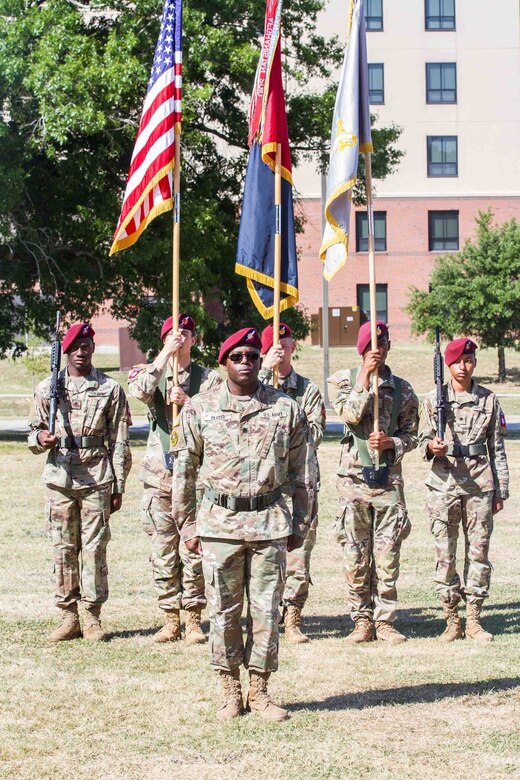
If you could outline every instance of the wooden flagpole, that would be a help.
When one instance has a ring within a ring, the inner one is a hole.
[[[176,127],[174,135],[174,164],[173,179],[174,183],[173,200],[173,213],[174,217],[173,228],[173,256],[172,279],[172,330],[178,330],[179,318],[179,288],[180,266],[180,136],[181,138],[180,129]],[[173,385],[178,388],[178,357],[176,353],[173,363]],[[179,414],[179,406],[175,404],[172,411],[173,421],[175,421]]]
[[[365,153],[365,165],[366,187],[367,206],[369,265],[369,288],[371,323],[371,351],[377,350],[377,308],[375,262],[374,221],[373,208],[372,181],[371,153]],[[374,432],[379,432],[379,404],[378,373],[377,371],[372,374],[373,406]],[[374,461],[376,472],[379,468],[379,455],[376,451]]]
[[[282,189],[281,172],[281,163],[282,145],[278,142],[276,146],[275,171],[275,210],[276,218],[275,233],[274,256],[274,281],[273,346],[279,346],[279,341],[281,281],[281,243],[282,239],[281,226]],[[273,371],[273,386],[278,389],[278,368]]]

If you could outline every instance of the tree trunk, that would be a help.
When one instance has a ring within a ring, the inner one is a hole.
[[[505,351],[503,346],[498,346],[498,382],[502,383],[506,381],[506,372],[505,355]]]

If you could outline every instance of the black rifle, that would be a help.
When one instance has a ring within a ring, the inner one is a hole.
[[[49,396],[50,400],[49,417],[49,433],[55,434],[55,426],[58,403],[60,393],[59,382],[59,376],[61,360],[61,347],[60,334],[61,312],[58,311],[56,317],[56,326],[54,339],[52,343],[50,360],[51,376],[50,392]]]
[[[434,379],[436,386],[436,400],[437,422],[437,437],[442,440],[444,439],[445,423],[445,412],[443,398],[443,361],[440,349],[440,332],[438,326],[435,331],[436,341],[434,360]]]

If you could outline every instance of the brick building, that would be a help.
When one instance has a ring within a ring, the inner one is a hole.
[[[393,340],[410,339],[410,322],[404,311],[410,286],[426,288],[437,255],[462,248],[464,241],[474,236],[477,211],[491,209],[497,222],[520,216],[520,11],[518,0],[503,0],[492,10],[487,0],[366,0],[367,35],[371,108],[381,127],[393,122],[404,129],[397,145],[406,153],[396,173],[376,183],[375,214],[377,301],[378,313],[391,324]],[[294,180],[302,195],[299,202],[306,219],[305,233],[300,237],[300,302],[309,314],[317,314],[322,302],[321,264],[318,257],[322,228],[320,177],[309,167],[295,170]],[[353,211],[351,218],[349,257],[346,266],[338,272],[329,285],[329,307],[358,306],[368,310],[368,268],[365,214]],[[342,0],[331,0],[320,20],[321,33],[330,34],[346,28],[346,3]]]
[[[396,173],[375,184],[376,273],[379,315],[391,324],[393,340],[410,339],[410,321],[404,311],[410,286],[426,288],[437,255],[459,249],[474,233],[476,212],[491,208],[498,223],[520,215],[520,5],[518,0],[501,0],[493,5],[487,0],[365,0],[371,105],[379,126],[388,126],[393,122],[403,129],[398,144],[405,154]],[[322,302],[322,267],[318,256],[322,233],[321,178],[311,165],[295,169],[293,176],[300,207],[306,219],[305,232],[298,238],[299,254],[300,303],[309,315],[317,315]],[[329,285],[329,307],[358,306],[368,311],[368,264],[366,246],[366,218],[352,210],[349,259]],[[324,35],[340,34],[347,26],[347,0],[330,0],[318,21],[319,32]],[[99,333],[99,343],[116,347],[119,324],[104,315],[94,323]]]

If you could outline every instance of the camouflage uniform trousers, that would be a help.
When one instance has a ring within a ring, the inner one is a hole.
[[[316,543],[318,520],[318,502],[315,498],[312,508],[310,528],[302,546],[291,552],[287,552],[286,563],[286,580],[283,595],[283,606],[293,606],[303,609],[309,594],[309,589],[312,582],[310,572],[311,555]]]
[[[201,556],[188,551],[184,543],[180,538],[171,510],[171,493],[166,493],[157,488],[144,484],[142,515],[143,528],[151,537],[151,553],[150,558],[159,607],[167,611],[192,608],[198,605],[205,606],[204,583]]]
[[[451,607],[455,606],[463,599],[480,606],[488,594],[492,567],[488,557],[490,538],[493,528],[492,503],[494,492],[487,492],[476,495],[454,496],[430,489],[426,508],[430,518],[431,530],[435,540],[436,562],[434,581],[441,602]],[[465,541],[463,577],[462,583],[456,568],[456,554],[459,529],[462,524]]]
[[[392,485],[382,488],[369,488],[362,480],[341,476],[338,481],[339,505],[335,526],[337,540],[342,544],[344,567],[352,618],[365,616],[377,621],[382,620],[391,622],[395,621],[397,601],[397,583],[399,572],[401,542],[409,536],[411,526],[404,501],[404,495],[401,486]]]
[[[106,557],[106,549],[111,536],[109,524],[112,485],[109,483],[96,488],[89,488],[70,490],[51,485],[47,485],[46,507],[48,534],[53,546],[54,567],[56,588],[55,605],[60,608],[65,608],[74,603],[81,601],[86,605],[100,606],[108,599],[108,571]]]
[[[203,565],[210,622],[210,634],[209,638],[211,665],[214,669],[234,670],[242,664],[247,668],[262,672],[273,672],[278,668],[279,622],[279,611],[284,585],[287,538],[251,542],[236,540],[202,537]],[[248,602],[245,646],[241,624],[241,620],[245,592]]]

